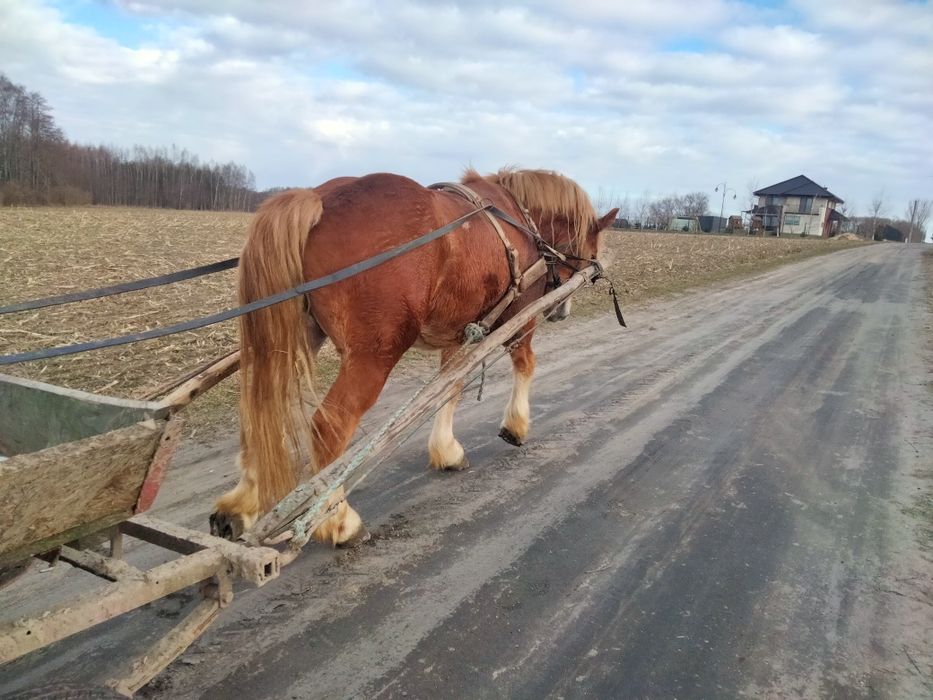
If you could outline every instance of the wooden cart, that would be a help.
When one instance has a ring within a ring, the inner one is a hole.
[[[100,577],[104,583],[36,616],[0,626],[0,665],[189,586],[199,586],[204,600],[185,618],[130,666],[115,674],[109,684],[117,691],[130,696],[190,645],[232,599],[232,581],[238,577],[260,586],[279,575],[279,552],[267,547],[248,547],[141,515],[152,505],[181,436],[182,418],[180,411],[193,398],[238,368],[235,353],[184,383],[159,402],[110,398],[0,374],[0,497],[0,587],[29,567],[35,556],[49,562],[62,561]],[[171,560],[147,570],[138,570],[122,559],[123,539],[127,535],[173,552]]]

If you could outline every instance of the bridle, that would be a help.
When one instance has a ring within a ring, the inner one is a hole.
[[[441,182],[429,186],[430,189],[449,192],[458,195],[479,208],[491,224],[505,247],[512,278],[509,288],[497,304],[479,321],[479,325],[487,332],[509,306],[513,303],[536,281],[547,274],[545,293],[557,288],[562,283],[557,269],[562,266],[576,272],[579,268],[572,263],[576,262],[594,266],[598,270],[591,282],[601,279],[608,281],[619,325],[625,326],[614,287],[605,273],[602,265],[596,258],[586,258],[559,251],[542,237],[528,210],[510,193],[513,201],[524,219],[524,223],[518,221],[487,198],[480,197],[474,190],[460,183]],[[518,253],[502,229],[499,219],[531,237],[540,256],[529,268],[522,272],[518,269]]]

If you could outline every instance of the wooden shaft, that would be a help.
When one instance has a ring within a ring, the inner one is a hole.
[[[344,454],[325,469],[299,485],[257,522],[244,538],[249,544],[260,545],[268,538],[277,536],[285,531],[331,488],[342,484],[348,493],[352,488],[351,480],[354,473],[370,463],[379,459],[385,450],[394,446],[405,430],[416,424],[431,411],[447,402],[459,389],[458,384],[496,348],[512,339],[528,322],[540,313],[564,300],[580,287],[598,274],[598,268],[591,266],[574,274],[567,282],[526,307],[476,345],[451,361],[403,412],[393,417],[377,434],[375,438],[355,452]],[[307,531],[311,532],[323,522],[329,514],[325,508],[308,523]],[[367,450],[361,461],[360,450]]]
[[[141,578],[131,578],[115,582],[51,609],[38,617],[20,620],[0,627],[0,665],[170,594],[210,578],[228,565],[224,557],[218,550],[206,549],[145,571]]]
[[[62,546],[60,551],[59,558],[75,567],[96,575],[102,578],[112,581],[141,578],[143,574],[140,570],[119,559],[104,556],[93,551],[77,549],[67,546]]]
[[[108,680],[105,684],[124,696],[131,697],[141,688],[165,668],[199,638],[215,619],[221,608],[220,601],[213,599],[204,599],[184,619],[167,634],[159,639],[142,655],[133,660],[128,669]]]
[[[157,404],[161,407],[175,411],[189,404],[196,398],[239,369],[240,352],[237,350],[214,363],[170,392]]]
[[[194,378],[214,365],[226,359],[239,350],[233,350],[208,360],[180,375],[140,394],[137,398],[144,401],[153,401],[179,387],[186,382]]]

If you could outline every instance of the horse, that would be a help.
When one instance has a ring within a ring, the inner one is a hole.
[[[528,270],[541,258],[540,245],[529,234],[528,227],[566,259],[533,282],[507,307],[495,323],[502,323],[600,255],[603,230],[615,219],[617,208],[599,218],[584,190],[576,182],[553,171],[506,168],[485,176],[469,168],[460,180],[466,191],[506,213],[513,220],[496,223],[493,216],[473,215],[447,235],[351,277],[298,298],[249,313],[239,319],[241,365],[239,482],[218,500],[210,520],[212,533],[235,540],[299,483],[305,462],[315,474],[344,453],[363,415],[375,404],[393,367],[411,347],[439,351],[442,368],[462,346],[464,326],[484,316],[514,287],[515,269]],[[453,221],[476,208],[461,192],[427,188],[404,176],[380,173],[333,179],[316,188],[290,190],[265,199],[253,217],[239,263],[238,294],[241,305],[269,296],[367,259]],[[500,436],[512,445],[521,445],[530,433],[529,394],[536,361],[531,345],[536,323],[533,318],[507,346],[512,361],[513,387],[501,421]],[[438,410],[428,442],[429,467],[439,470],[461,470],[470,464],[452,429],[456,397]],[[364,524],[340,491],[333,496],[334,513],[312,533],[316,540],[336,546],[352,544],[369,537]],[[340,355],[339,373],[323,399],[313,393],[316,354],[328,338]],[[549,320],[563,319],[570,311],[569,300],[546,315]],[[302,405],[306,402],[317,408],[309,421]]]

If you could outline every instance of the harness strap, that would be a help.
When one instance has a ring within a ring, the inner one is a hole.
[[[493,227],[504,246],[508,260],[512,282],[512,287],[517,287],[521,284],[522,273],[519,266],[518,253],[514,246],[504,232],[498,219],[488,211],[488,207],[494,206],[490,200],[481,198],[474,190],[460,183],[446,182],[431,184],[427,189],[450,192],[465,199],[476,207],[483,208],[483,214]]]
[[[448,192],[458,195],[482,210],[483,214],[492,225],[504,246],[509,263],[511,278],[509,289],[496,304],[478,323],[484,331],[488,332],[509,306],[549,270],[548,256],[552,250],[556,257],[564,257],[543,241],[529,213],[517,202],[525,220],[525,225],[516,222],[513,218],[493,204],[490,200],[481,198],[474,190],[460,183],[440,182],[429,186],[428,189]],[[520,270],[517,250],[506,235],[499,221],[500,219],[531,236],[542,255],[525,271]]]
[[[477,207],[437,229],[398,246],[329,274],[283,291],[225,311],[163,327],[153,328],[147,331],[100,340],[5,355],[0,355],[0,366],[45,359],[154,339],[181,332],[193,330],[235,318],[306,294],[311,291],[345,280],[438,239],[459,227],[466,221],[483,211]]]
[[[511,304],[536,281],[546,274],[548,267],[547,261],[541,256],[536,262],[523,273],[518,285],[512,285],[506,293],[494,307],[478,322],[486,333]]]

